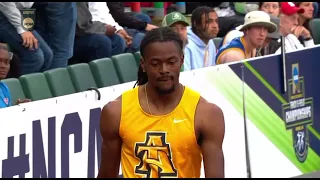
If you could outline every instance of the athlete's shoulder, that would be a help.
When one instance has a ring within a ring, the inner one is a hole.
[[[116,99],[109,102],[105,105],[104,106],[101,112],[100,125],[100,131],[102,135],[103,136],[110,133],[118,134],[120,125],[121,111],[121,99],[122,97],[121,96]]]
[[[105,105],[104,106],[102,110],[102,115],[107,116],[115,116],[119,115],[120,117],[121,109],[122,99],[122,95],[119,96],[119,97],[109,102]]]
[[[194,94],[200,95],[200,93],[192,88],[192,87],[185,85],[184,84],[185,89],[189,92],[193,93]]]
[[[139,86],[137,86],[131,89],[125,90],[122,94],[122,95],[126,95],[132,93],[134,93],[137,88],[139,88]]]
[[[135,87],[135,88],[127,90],[126,90],[117,98],[109,102],[103,107],[103,111],[106,113],[121,113],[122,106],[123,102],[125,106],[128,102],[126,101],[131,101],[131,99],[134,95],[138,89],[138,87]]]
[[[200,97],[200,98],[197,109],[197,113],[204,117],[219,118],[223,117],[223,112],[221,108],[217,105],[206,100],[206,99],[201,96]]]

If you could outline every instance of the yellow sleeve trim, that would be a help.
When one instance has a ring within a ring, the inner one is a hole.
[[[217,59],[217,63],[215,63],[219,65],[220,63],[220,59],[222,56],[223,55],[229,51],[231,51],[232,50],[242,52],[245,56],[245,54],[242,49],[238,48],[230,48],[226,49],[219,55]]]

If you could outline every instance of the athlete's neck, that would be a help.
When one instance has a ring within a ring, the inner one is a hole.
[[[150,83],[145,85],[147,86],[146,91],[147,91],[149,104],[153,103],[152,104],[158,109],[163,109],[168,107],[166,106],[169,106],[178,102],[179,102],[183,94],[183,87],[180,83],[176,85],[174,91],[170,93],[164,94],[159,93],[155,88],[151,87]]]

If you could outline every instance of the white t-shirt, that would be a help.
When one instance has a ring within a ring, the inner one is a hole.
[[[121,26],[116,22],[111,14],[106,2],[90,2],[88,3],[90,14],[91,12],[92,17],[92,21],[99,21],[106,24],[113,26],[116,28],[116,31],[122,30],[124,28]]]
[[[239,31],[235,29],[230,31],[225,35],[223,42],[222,46],[223,45],[230,43],[233,39],[240,37],[241,37],[245,34],[241,31]]]
[[[306,47],[311,47],[315,46],[313,39],[307,40],[309,41],[304,41],[304,46],[300,43],[299,39],[293,34],[290,34],[285,37],[285,50],[286,52],[290,52],[302,49]],[[281,54],[281,46],[276,52],[276,54]]]

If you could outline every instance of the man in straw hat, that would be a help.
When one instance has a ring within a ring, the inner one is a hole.
[[[262,46],[266,38],[268,33],[272,33],[277,31],[277,25],[270,21],[270,16],[266,13],[262,11],[253,11],[246,14],[244,22],[246,22],[241,26],[239,28],[240,31],[243,31],[244,35],[245,36],[233,39],[230,43],[223,46],[219,49],[216,60],[216,64],[221,64],[225,63],[238,61],[251,58],[251,57],[255,57],[256,53],[256,49]]]
[[[274,16],[270,15],[270,21],[277,25],[278,29],[278,30],[272,33],[268,33],[266,40],[262,47],[257,48],[259,49],[257,53],[258,55],[259,56],[266,55],[275,53],[276,51],[280,46],[280,42],[276,42],[280,39],[279,26],[279,18]],[[230,43],[233,39],[240,37],[241,37],[245,34],[241,31],[238,30],[243,26],[241,25],[230,31],[229,31],[223,38],[219,46],[219,49],[223,46]]]
[[[256,51],[258,51],[256,55],[257,56],[262,56],[272,54],[274,54],[278,49],[281,45],[280,40],[281,35],[279,31],[279,24],[280,20],[278,17],[270,16],[271,18],[271,22],[275,23],[276,24],[278,28],[277,31],[276,31],[272,33],[268,33],[267,37],[262,47],[259,47],[261,48]]]

